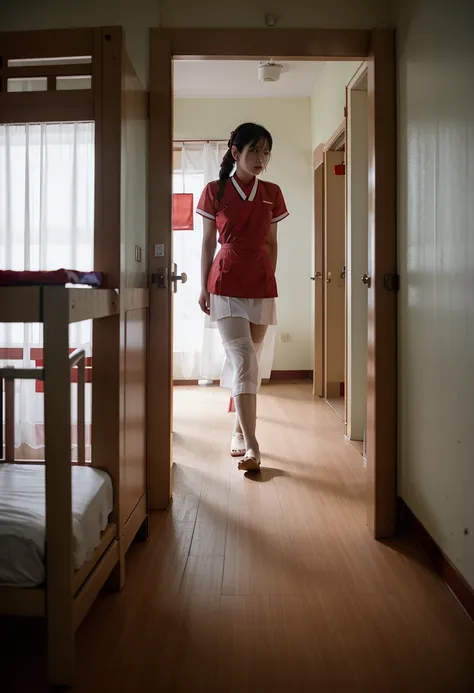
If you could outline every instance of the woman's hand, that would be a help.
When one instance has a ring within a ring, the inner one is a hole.
[[[210,315],[210,295],[208,291],[203,289],[201,292],[199,299],[199,304],[201,309],[205,314]]]

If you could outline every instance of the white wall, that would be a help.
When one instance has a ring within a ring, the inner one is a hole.
[[[474,587],[474,459],[472,446],[474,375],[474,44],[472,37],[474,22],[474,3],[470,0],[403,0],[397,8],[399,103],[399,259],[401,278],[399,329],[399,386],[400,418],[399,491],[405,501],[470,584]]]
[[[18,0],[11,2],[5,0],[0,2],[0,30],[5,31],[100,26],[121,26],[125,29],[127,50],[134,67],[144,86],[148,86],[148,43],[149,27],[158,25],[160,20],[159,7],[159,0],[97,0],[59,0]]]
[[[310,115],[310,99],[176,99],[174,111],[174,138],[207,139],[228,139],[232,130],[241,123],[249,120],[263,124],[272,133],[274,144],[271,162],[265,178],[281,186],[291,216],[279,225],[279,257],[277,275],[279,289],[278,310],[279,331],[290,334],[290,341],[285,343],[278,342],[276,348],[274,370],[307,370],[312,367],[311,340],[312,334],[310,300],[312,289],[311,270],[312,216],[312,161]]]
[[[353,62],[330,62],[326,63],[316,84],[311,101],[311,120],[313,148],[326,143],[344,119],[344,110],[346,99],[346,87],[360,65],[360,61]]]

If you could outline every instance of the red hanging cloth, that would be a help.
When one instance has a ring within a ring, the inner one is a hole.
[[[172,228],[174,231],[183,230],[190,231],[194,230],[193,197],[193,193],[173,193],[172,198]]]

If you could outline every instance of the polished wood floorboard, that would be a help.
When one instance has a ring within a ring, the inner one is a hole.
[[[176,388],[174,500],[169,512],[153,514],[149,541],[132,546],[128,561],[126,586],[121,593],[100,596],[77,635],[77,693],[196,693],[351,693],[469,693],[474,691],[474,626],[409,537],[386,543],[374,542],[365,526],[365,469],[355,447],[343,439],[343,423],[325,402],[313,400],[308,384],[264,386],[260,400],[258,424],[265,466],[260,477],[251,478],[240,473],[228,455],[231,420],[226,414],[227,394],[218,388]],[[0,640],[1,690],[7,693],[34,693],[40,691],[45,659],[38,649],[38,635],[30,625],[2,623]]]
[[[344,422],[345,418],[345,401],[344,397],[335,397],[333,398],[328,398],[327,401],[328,404]]]

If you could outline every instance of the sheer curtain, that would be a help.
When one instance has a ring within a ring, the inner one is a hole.
[[[174,170],[173,181],[173,193],[193,193],[194,202],[194,231],[173,231],[173,261],[177,264],[178,272],[185,271],[188,276],[188,283],[179,286],[174,305],[174,370],[173,375],[175,380],[189,380],[212,381],[220,378],[225,356],[218,330],[210,324],[208,317],[203,314],[197,303],[201,287],[200,268],[202,233],[202,218],[195,213],[196,207],[203,188],[209,182],[217,179],[221,161],[226,149],[226,145],[218,143],[182,143],[180,162],[180,168]],[[269,378],[273,361],[275,338],[275,329],[269,328],[261,358],[261,378]]]
[[[58,124],[0,125],[0,269],[21,270],[51,270],[63,267],[80,270],[91,270],[93,265],[94,193],[94,123],[64,123]],[[16,381],[15,446],[21,449],[17,456],[41,456],[34,453],[43,447],[43,397],[33,381]],[[42,326],[38,324],[0,324],[0,362],[1,366],[34,367],[37,356],[33,349],[42,349]],[[70,344],[74,347],[82,347],[91,356],[92,323],[88,321],[70,326]],[[90,386],[86,386],[86,421],[90,436]],[[71,403],[74,424],[76,416],[74,396]]]

